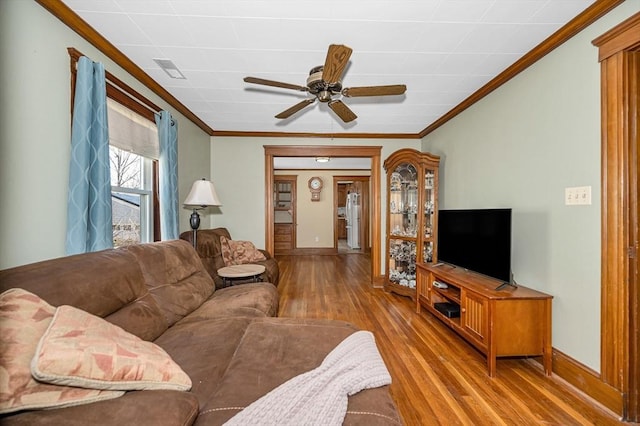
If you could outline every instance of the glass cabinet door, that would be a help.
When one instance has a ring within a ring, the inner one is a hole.
[[[407,288],[415,289],[416,285],[416,242],[399,239],[389,239],[389,257],[388,261],[389,269],[389,281]]]
[[[435,240],[435,186],[435,175],[434,170],[426,169],[425,174],[424,194],[423,201],[424,199],[423,238],[422,262],[428,263],[433,261],[433,255]]]
[[[389,232],[390,236],[388,256],[389,272],[389,282],[408,288],[415,288],[416,280],[416,265],[417,249],[416,240],[419,230],[418,213],[419,209],[418,186],[418,171],[412,163],[400,163],[393,171],[390,176],[389,187]]]
[[[390,235],[395,236],[416,237],[417,233],[418,206],[417,177],[418,176],[416,168],[411,163],[403,163],[397,167],[390,177],[390,198],[389,202],[390,222]]]

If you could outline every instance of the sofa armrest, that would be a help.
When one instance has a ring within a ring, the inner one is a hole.
[[[220,236],[224,236],[228,239],[232,239],[226,228],[217,228],[213,229],[208,229],[198,230],[197,235],[197,251],[205,268],[214,280],[217,289],[224,288],[224,280],[217,274],[217,270],[225,266],[222,254],[222,250],[220,240]],[[264,261],[254,263],[265,266],[265,272],[262,276],[262,280],[273,284],[277,286],[279,279],[279,269],[277,261],[267,250],[260,249],[267,259]],[[181,233],[180,238],[193,243],[193,234],[191,230]],[[234,283],[243,283],[243,280],[238,280]],[[250,279],[245,282],[250,282]]]

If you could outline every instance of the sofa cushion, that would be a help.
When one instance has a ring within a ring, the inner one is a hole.
[[[52,320],[56,309],[37,296],[23,289],[9,289],[0,295],[0,375],[0,414],[9,413],[22,410],[61,407],[88,403],[121,396],[124,392],[112,391],[104,391],[52,385],[40,383],[33,379],[30,370],[30,363],[35,353],[38,342]]]
[[[301,425],[314,424],[321,418],[324,425],[342,426],[347,411],[348,397],[367,389],[375,388],[391,384],[391,377],[378,350],[372,333],[368,331],[355,331],[341,342],[328,354],[319,367],[296,376],[282,384],[243,409],[227,422],[224,426],[244,426],[250,424],[280,424]]]
[[[254,319],[248,327],[214,395],[202,407],[195,425],[210,425],[223,424],[245,407],[293,377],[318,367],[326,356],[330,352],[349,335],[355,332],[357,328],[345,322],[328,320],[273,318]],[[365,390],[349,398],[345,424],[402,424],[389,394],[388,385],[378,388]],[[354,405],[355,396],[359,396],[359,405]],[[362,412],[356,413],[355,407],[362,408]]]
[[[195,249],[187,242],[183,240],[174,240],[157,243],[140,244],[128,246],[124,249],[134,255],[139,265],[149,292],[159,307],[166,320],[168,326],[173,325],[201,305],[215,290],[214,282],[205,269]]]
[[[253,317],[276,316],[278,311],[279,301],[279,296],[276,287],[270,283],[248,283],[224,288],[217,291],[197,309],[180,321],[180,323],[232,316],[248,316]]]
[[[218,387],[221,379],[225,372],[247,327],[255,319],[247,317],[226,317],[222,318],[178,323],[169,329],[154,342],[165,350],[183,369],[191,378],[193,385],[190,392],[198,398],[200,405],[206,404]]]
[[[237,241],[229,239],[224,236],[220,236],[221,249],[224,262],[226,266],[238,265],[256,262],[265,261],[266,259],[265,255],[259,250],[255,246],[251,241]]]
[[[104,251],[80,254],[48,260],[0,271],[0,292],[12,288],[22,288],[39,296],[53,306],[71,305],[95,315],[102,317],[145,340],[154,340],[167,329],[168,325],[155,300],[148,292],[142,273],[135,256],[126,250],[118,249],[109,249]]]
[[[222,280],[217,274],[217,269],[221,268],[225,266],[221,251],[220,236],[224,236],[230,239],[230,234],[226,228],[217,228],[213,229],[202,229],[197,232],[197,252],[205,268],[210,275],[216,282],[216,287],[221,289]],[[180,236],[181,239],[187,241],[193,245],[193,233],[189,231],[185,231]]]
[[[40,340],[32,362],[31,373],[39,381],[48,383],[94,389],[123,390],[148,390],[159,389],[190,390],[191,380],[166,352],[152,342],[145,341],[100,318],[70,306],[61,306],[57,310],[48,328]]]

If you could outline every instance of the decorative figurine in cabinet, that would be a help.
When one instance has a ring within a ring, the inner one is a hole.
[[[416,297],[416,263],[431,263],[436,261],[437,255],[436,239],[437,235],[437,214],[439,157],[412,149],[402,149],[389,156],[383,164],[387,174],[386,263],[385,289],[405,296]]]

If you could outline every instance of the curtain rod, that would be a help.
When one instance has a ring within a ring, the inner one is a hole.
[[[152,114],[158,114],[162,109],[144,96],[116,77],[111,73],[105,69],[105,75],[107,82],[114,89],[118,91],[116,94],[112,91],[108,94],[115,99],[121,102],[123,101],[122,96],[117,95],[120,94],[125,96],[136,103],[147,111]],[[77,62],[81,56],[86,56],[82,52],[70,46],[67,50],[71,59],[72,73],[76,73],[76,66]]]

